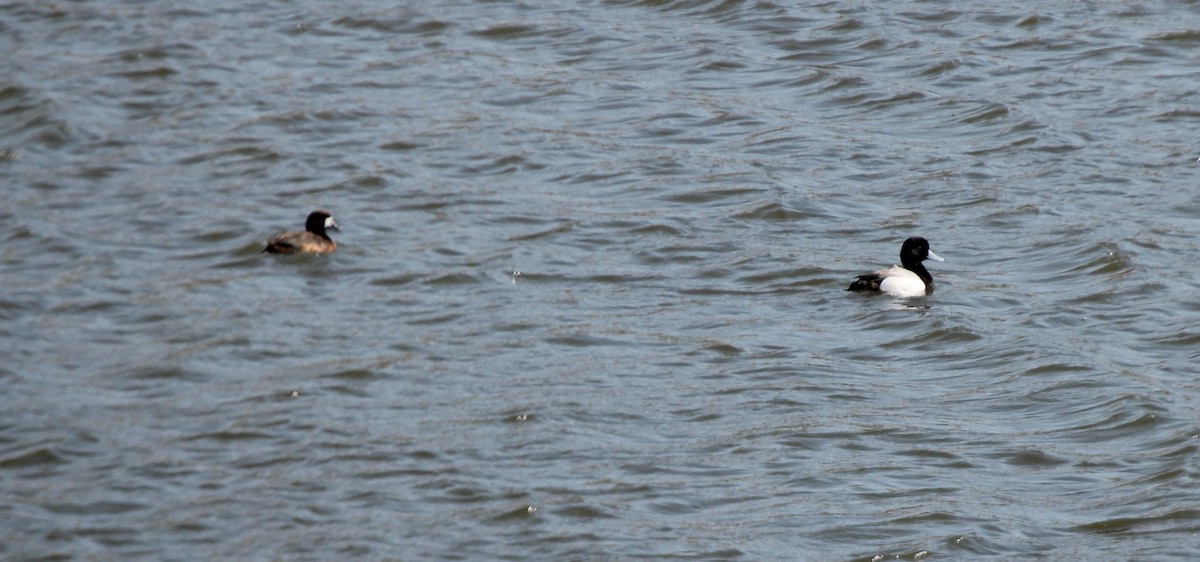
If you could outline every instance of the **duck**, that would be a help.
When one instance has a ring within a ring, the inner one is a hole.
[[[848,287],[847,291],[874,292],[882,292],[898,297],[912,297],[925,295],[933,292],[934,288],[932,277],[922,263],[927,259],[943,262],[943,258],[931,251],[929,243],[925,238],[913,236],[903,242],[900,253],[901,265],[861,275]]]
[[[308,215],[304,231],[288,231],[281,233],[270,239],[261,253],[282,254],[315,254],[330,253],[336,250],[337,244],[327,235],[327,230],[341,230],[329,212],[325,210],[315,210]]]

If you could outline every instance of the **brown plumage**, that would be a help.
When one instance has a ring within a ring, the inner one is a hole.
[[[289,231],[281,233],[269,240],[261,253],[284,254],[314,254],[329,253],[336,250],[337,245],[326,233],[327,229],[340,230],[330,213],[324,210],[317,210],[310,213],[306,221],[306,231]]]

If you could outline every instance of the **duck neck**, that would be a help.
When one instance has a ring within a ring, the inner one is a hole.
[[[902,260],[902,266],[916,274],[925,284],[927,288],[931,290],[933,286],[933,282],[931,274],[929,273],[920,260]]]
[[[312,227],[306,228],[307,231],[317,236],[326,240],[331,240],[327,233],[325,228],[323,227]]]

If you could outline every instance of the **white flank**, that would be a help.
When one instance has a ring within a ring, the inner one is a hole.
[[[916,273],[899,266],[893,266],[892,268],[878,272],[884,278],[880,284],[880,290],[891,295],[899,297],[909,297],[922,296],[926,294],[926,287],[924,282]]]

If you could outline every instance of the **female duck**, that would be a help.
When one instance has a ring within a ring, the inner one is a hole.
[[[863,291],[882,292],[899,297],[911,297],[924,295],[933,291],[934,287],[932,277],[921,262],[927,259],[932,259],[939,262],[944,260],[931,251],[926,239],[919,237],[910,237],[903,243],[900,254],[901,265],[859,276],[847,289],[851,291]]]
[[[277,235],[268,241],[261,253],[284,254],[294,254],[298,253],[311,254],[329,253],[335,251],[337,245],[326,233],[327,229],[340,230],[330,213],[324,210],[317,210],[310,213],[306,221],[306,231],[288,231]]]

